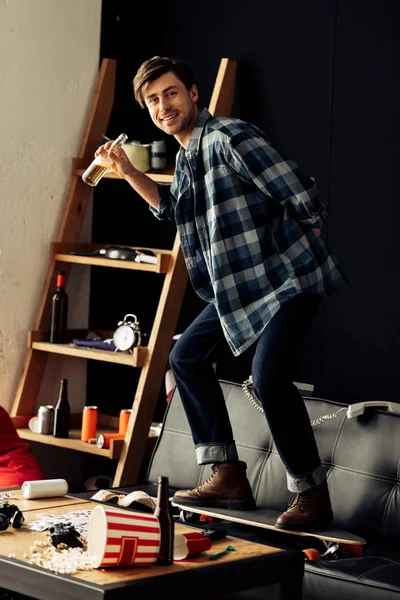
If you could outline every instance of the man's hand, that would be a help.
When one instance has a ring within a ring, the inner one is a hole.
[[[157,210],[160,202],[160,195],[157,183],[145,174],[140,171],[133,166],[123,149],[119,147],[110,150],[113,141],[109,141],[98,148],[95,154],[96,158],[100,156],[104,158],[112,161],[110,168],[120,177],[126,180],[129,184],[149,205]]]
[[[110,159],[112,163],[110,167],[119,177],[124,178],[131,176],[138,172],[134,167],[127,156],[123,149],[119,147],[117,147],[110,151],[111,146],[113,142],[109,141],[103,145],[99,147],[95,153],[95,156],[101,156],[105,158]]]

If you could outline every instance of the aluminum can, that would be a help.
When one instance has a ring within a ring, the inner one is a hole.
[[[51,405],[44,405],[39,407],[38,412],[38,425],[37,432],[41,434],[53,434],[54,412],[54,407]]]
[[[81,441],[87,442],[91,439],[96,437],[98,416],[98,408],[95,406],[85,406],[83,410],[82,419]]]
[[[98,448],[103,448],[107,449],[110,448],[110,440],[117,439],[124,439],[125,435],[124,434],[114,433],[103,433],[105,434],[100,434],[97,436],[97,440],[96,444]]]
[[[132,409],[123,409],[120,411],[119,420],[119,428],[118,433],[120,434],[124,434],[126,433]]]
[[[151,168],[155,170],[165,169],[167,166],[167,149],[165,140],[161,140],[159,141],[154,141],[151,145]]]

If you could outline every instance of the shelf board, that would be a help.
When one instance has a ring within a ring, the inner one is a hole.
[[[69,438],[57,438],[51,435],[45,435],[32,432],[29,428],[20,428],[16,430],[21,438],[30,441],[76,451],[102,456],[111,459],[118,459],[122,450],[124,440],[119,439],[111,440],[109,449],[98,448],[95,444],[80,441],[81,429],[70,429]],[[145,455],[149,456],[153,450],[159,436],[153,434],[148,437]],[[115,429],[103,428],[97,433],[116,433]]]
[[[36,330],[38,331],[31,331],[28,338],[28,346],[34,350],[87,359],[126,365],[134,367],[141,367],[143,366],[148,353],[147,347],[134,347],[133,353],[117,352],[105,350],[82,347],[76,347],[67,343],[65,344],[56,344],[48,342],[49,336],[49,331]],[[68,332],[70,337],[83,337],[79,334],[81,330],[76,330],[76,335],[73,335],[73,330]]]
[[[174,167],[172,166],[162,171],[149,171],[145,173],[149,178],[156,182],[161,183],[172,183],[174,175]],[[107,172],[104,176],[105,178],[116,179],[122,179],[113,172]],[[82,172],[83,175],[83,169]]]
[[[164,169],[159,171],[153,170],[147,171],[145,174],[151,179],[159,183],[164,183],[171,184],[174,176],[175,166],[171,165]],[[81,177],[84,172],[90,163],[92,159],[76,158],[73,161],[72,175]],[[105,178],[116,179],[122,179],[113,172],[107,172],[104,176]]]
[[[170,264],[171,250],[144,248],[150,250],[155,253],[157,260],[157,264],[139,263],[128,260],[120,260],[94,256],[81,256],[68,254],[71,252],[92,252],[95,250],[119,245],[117,244],[94,244],[56,243],[52,243],[51,248],[51,258],[59,262],[96,266],[111,268],[126,269],[144,271],[162,274],[166,273]],[[123,247],[136,248],[133,246],[125,246]]]

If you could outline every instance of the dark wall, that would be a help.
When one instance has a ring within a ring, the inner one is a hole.
[[[395,28],[399,21],[400,6],[392,1],[307,0],[256,0],[221,2],[209,1],[189,5],[174,1],[141,6],[149,18],[138,18],[136,1],[103,0],[102,57],[117,57],[118,67],[115,105],[107,134],[113,138],[123,130],[133,139],[163,137],[135,102],[130,84],[141,61],[156,54],[180,56],[194,64],[202,101],[207,106],[221,57],[237,58],[238,68],[233,115],[256,124],[264,130],[276,146],[316,179],[322,200],[328,207],[332,217],[323,234],[329,246],[333,249],[350,281],[350,286],[327,299],[310,332],[299,357],[295,380],[315,383],[317,395],[350,402],[365,399],[400,400],[396,375],[400,328],[397,314],[400,296],[397,180],[395,163],[399,153],[399,118],[400,94],[397,80],[400,40]],[[159,223],[125,182],[103,181],[94,192],[94,241],[169,247],[175,234],[173,226]],[[150,276],[92,271],[91,325],[113,328],[126,312],[136,312],[149,328],[160,283]],[[130,404],[137,372],[121,376],[121,366],[111,376],[104,397],[110,397],[117,377],[122,402]],[[250,373],[246,357],[238,360],[226,355],[220,366],[220,376],[240,382]],[[189,286],[178,329],[182,331],[203,306]],[[89,388],[96,395],[97,370],[108,365],[91,365]],[[171,138],[169,150],[173,155],[177,147]]]

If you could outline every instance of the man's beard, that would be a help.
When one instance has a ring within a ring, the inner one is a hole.
[[[195,113],[195,107],[192,105],[188,113],[185,114],[179,113],[177,120],[173,127],[163,126],[161,129],[166,133],[170,135],[178,135],[185,130],[190,126],[194,119]]]

